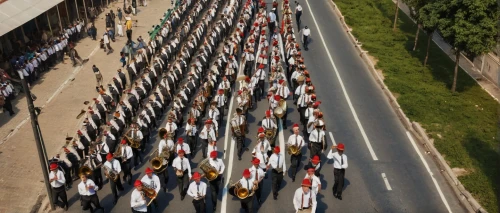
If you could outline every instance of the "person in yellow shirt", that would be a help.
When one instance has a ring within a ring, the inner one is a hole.
[[[125,17],[126,21],[125,25],[126,29],[126,34],[129,41],[133,40],[132,39],[132,28],[133,24],[132,23],[132,19],[129,17]]]

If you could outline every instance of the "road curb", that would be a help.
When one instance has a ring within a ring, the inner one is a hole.
[[[381,87],[389,103],[405,128],[408,131],[417,139],[420,145],[424,148],[427,153],[431,154],[434,160],[437,164],[442,174],[448,183],[452,188],[454,193],[459,199],[461,204],[470,212],[487,213],[487,212],[464,187],[458,179],[437,149],[435,147],[431,140],[419,123],[413,122],[405,115],[393,94],[385,84],[382,78],[375,68],[374,64],[368,56],[368,51],[362,49],[359,42],[350,31],[352,30],[345,22],[344,17],[341,12],[333,1],[331,1],[333,9],[340,18],[339,19],[345,29],[348,36],[351,40],[356,48],[359,52],[361,57],[369,69],[375,80]]]

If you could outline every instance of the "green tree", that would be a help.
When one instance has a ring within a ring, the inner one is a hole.
[[[413,51],[415,51],[417,46],[419,35],[420,30],[422,27],[422,21],[420,17],[420,9],[426,5],[431,3],[431,0],[403,0],[403,1],[409,8],[410,12],[410,16],[417,24],[417,30],[416,32],[414,44]]]
[[[498,12],[498,6],[496,0],[437,0],[442,3],[438,8],[439,19],[438,24],[438,28],[446,41],[454,47],[456,60],[455,65],[453,81],[451,89],[452,93],[456,91],[457,76],[458,72],[460,53],[463,51],[470,55],[475,56],[489,52],[495,47],[496,43]]]
[[[442,12],[444,6],[443,1],[436,1],[428,3],[420,8],[418,14],[418,18],[420,21],[423,30],[425,31],[428,36],[427,43],[426,56],[424,60],[424,68],[428,62],[430,46],[432,40],[432,36],[434,33],[437,27],[440,16],[440,12]]]

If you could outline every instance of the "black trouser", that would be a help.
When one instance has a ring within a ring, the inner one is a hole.
[[[119,176],[116,181],[115,183],[114,181],[110,179],[110,185],[115,202],[116,201],[118,200],[118,194],[117,190],[122,191],[123,189],[123,187],[121,181]]]
[[[138,166],[139,164],[140,161],[142,164],[142,160],[139,150],[135,148],[132,148],[134,160],[134,166]]]
[[[103,180],[101,170],[101,168],[98,168],[94,169],[92,176],[92,179],[99,188],[102,189],[103,184]]]
[[[258,86],[257,90],[260,90],[260,94],[259,101],[264,98],[265,98],[264,87],[264,82],[266,81],[262,80],[259,80],[258,82]]]
[[[260,202],[262,195],[262,193],[263,181],[259,181],[261,182],[258,182],[258,187],[255,191],[256,199]]]
[[[278,172],[277,170],[273,169],[272,170],[272,191],[274,196],[277,196],[278,194],[279,189],[280,189],[284,174],[282,173],[284,172]]]
[[[299,29],[300,29],[301,19],[300,18],[302,14],[302,11],[297,11],[296,14],[296,21]]]
[[[126,30],[126,35],[129,41],[132,41],[132,30]]]
[[[197,140],[196,136],[192,135],[194,136],[188,136],[187,139],[188,144],[192,153],[193,153],[194,155],[195,151],[197,144]]]
[[[345,169],[336,169],[335,167],[334,172],[334,180],[333,191],[334,195],[341,196],[344,184]]]
[[[179,177],[177,177],[177,182],[179,190],[179,192],[181,196],[185,196],[186,191],[184,187],[188,185],[189,178],[187,169],[183,172],[183,176]]]
[[[291,155],[291,159],[290,157],[291,163],[291,172],[292,178],[295,178],[297,172],[297,168],[299,167],[301,161],[302,155],[300,152],[299,154],[295,155]]]
[[[83,209],[84,211],[90,209],[90,210],[92,213],[94,209],[91,204],[93,204],[96,210],[97,209],[102,209],[101,205],[100,207],[99,199],[97,194],[93,194],[95,195],[85,196],[81,196],[82,211]]]
[[[5,100],[5,102],[3,108],[10,113],[9,114],[9,115],[13,115],[14,113],[12,105],[11,100],[10,101],[7,97]]]
[[[249,213],[253,213],[253,196],[249,196],[249,197],[240,200],[241,206],[241,208],[245,210],[245,212]]]
[[[196,211],[196,213],[203,213],[207,212],[204,210],[206,210],[205,201],[204,199],[199,199],[201,200],[193,200],[192,202],[194,207]]]
[[[167,186],[169,179],[168,169],[164,169],[164,171],[160,173],[157,174],[163,176],[163,182],[162,187],[166,192]],[[166,167],[169,165],[167,164],[165,165],[163,166]]]
[[[218,123],[219,127],[221,127],[224,115],[225,115],[224,110],[225,107],[223,106],[219,107],[218,108],[220,114],[219,115],[219,119]]]
[[[308,48],[308,37],[310,36],[307,36],[303,35],[303,44],[305,49],[307,50]]]
[[[132,213],[145,213],[140,211],[135,210],[132,208],[131,209]],[[147,213],[151,212],[150,211],[149,207],[146,212]]]
[[[220,175],[214,180],[209,182],[210,190],[211,188],[211,194],[213,207],[215,210],[217,203],[217,202],[219,191],[219,187],[222,177],[221,179],[221,175]]]
[[[202,153],[204,159],[205,157],[206,159],[207,155],[208,139],[201,139]]]
[[[59,206],[62,208],[66,206],[68,206],[67,196],[66,191],[64,186],[59,186],[61,187],[55,188],[53,186],[52,190],[52,194],[53,202],[54,204]],[[62,204],[60,203],[59,198],[62,200]]]
[[[123,181],[126,182],[127,175],[129,178],[129,184],[130,184],[132,179],[132,175],[130,165],[130,159],[129,159],[126,161],[121,163],[121,167],[123,171],[124,175],[123,176]]]
[[[310,156],[311,158],[316,155],[319,155],[317,156],[321,157],[321,153],[322,153],[323,146],[321,142],[310,142],[311,146],[310,152]]]
[[[237,136],[235,137],[237,145],[238,156],[241,157],[243,153],[244,144],[245,140],[245,137],[243,136]]]
[[[253,63],[255,61],[246,61],[245,65],[244,74],[244,75],[251,76],[251,72]]]

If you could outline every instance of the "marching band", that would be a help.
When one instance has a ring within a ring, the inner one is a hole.
[[[229,186],[229,192],[240,199],[242,209],[252,213],[254,196],[259,205],[263,203],[262,189],[269,170],[271,174],[273,199],[277,200],[285,173],[285,147],[290,161],[291,178],[293,183],[302,162],[303,146],[310,150],[310,160],[305,167],[307,173],[292,199],[296,212],[315,212],[317,206],[316,197],[321,191],[322,154],[327,148],[325,121],[308,72],[301,54],[299,42],[295,39],[289,2],[284,0],[281,8],[282,18],[279,25],[278,2],[274,0],[272,12],[268,13],[265,1],[239,0],[196,0],[184,2],[163,26],[172,36],[171,41],[161,35],[150,42],[149,51],[139,52],[139,56],[128,65],[131,89],[125,89],[127,85],[126,75],[119,70],[114,80],[116,88],[122,88],[124,94],[110,96],[104,88],[99,88],[99,97],[94,100],[96,105],[89,108],[84,128],[77,131],[78,139],[67,138],[64,159],[53,158],[50,165],[50,178],[54,203],[68,210],[66,189],[77,176],[81,179],[78,189],[83,210],[102,210],[97,193],[103,186],[102,171],[109,181],[115,204],[124,188],[120,180],[134,186],[131,196],[130,205],[132,212],[152,212],[152,206],[159,207],[158,193],[162,189],[166,194],[170,168],[175,172],[181,201],[188,195],[193,198],[192,202],[196,212],[206,212],[207,187],[210,188],[211,204],[215,213],[220,189]],[[244,143],[249,138],[254,146],[251,153],[251,166],[244,170],[241,180],[223,187],[225,167],[223,160],[218,158],[217,141],[224,117],[228,118],[232,139],[237,147],[237,156],[240,161],[250,145]],[[344,143],[332,146],[326,158],[333,160],[335,182],[332,189],[335,197],[341,200],[347,159],[344,153]],[[152,132],[158,129],[159,147],[150,153],[148,158],[151,165],[140,180],[134,180],[131,170],[143,163],[143,156]],[[282,148],[276,141],[279,129],[287,129],[288,101],[290,95],[300,117],[299,123],[292,124],[292,133]],[[246,137],[249,132],[248,114],[250,109],[255,109],[261,100],[267,100],[267,105],[256,139]],[[204,173],[192,172],[192,161],[198,150],[198,138],[200,142],[203,159],[196,167]],[[234,115],[228,109],[233,94],[237,105]],[[297,3],[296,20],[300,21],[302,8]],[[164,127],[156,126],[165,116],[167,121]],[[244,76],[238,76],[239,65],[239,58]],[[211,67],[208,60],[215,56],[216,60]],[[120,102],[116,111],[112,110],[116,102]],[[239,89],[234,89],[236,81],[241,84]],[[207,13],[202,15],[203,8],[208,8]],[[220,21],[216,16],[223,11]],[[222,51],[216,51],[220,42]],[[188,73],[187,82],[181,82]],[[184,126],[184,114],[188,119]],[[108,128],[100,129],[101,124]]]

